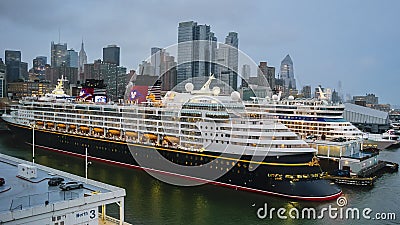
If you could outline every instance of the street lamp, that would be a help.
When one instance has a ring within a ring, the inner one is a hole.
[[[85,151],[85,180],[87,184],[88,174],[88,165],[92,164],[90,163],[92,162],[88,162],[88,150],[86,146]]]
[[[35,125],[34,120],[33,122],[30,126],[32,127],[32,163],[34,166],[35,162]]]

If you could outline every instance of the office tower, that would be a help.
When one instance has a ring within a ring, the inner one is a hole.
[[[0,98],[1,98],[7,97],[7,93],[6,84],[7,82],[6,69],[7,71],[6,66],[1,57],[0,60]]]
[[[5,53],[5,63],[7,67],[6,75],[7,77],[6,78],[7,82],[15,82],[22,78],[21,75],[21,68],[20,70],[21,64],[21,53],[20,51],[6,50]]]
[[[261,80],[265,80],[269,83],[268,84],[272,91],[273,90],[275,89],[275,67],[269,67],[267,63],[268,62],[260,62],[258,68],[259,66],[259,71],[258,76],[264,76],[262,77],[263,79]]]
[[[34,59],[33,60],[33,71],[34,75],[40,79],[44,79],[46,66],[47,62],[47,57],[43,56],[38,56]]]
[[[150,62],[153,67],[154,65],[154,75],[156,76],[160,76],[161,74],[161,66],[162,62],[161,61],[163,57],[165,50],[164,52],[162,48],[154,47],[152,48],[151,49],[151,55]]]
[[[62,43],[57,43],[51,42],[51,65],[53,68],[56,67],[60,67],[63,63],[65,64],[67,60],[67,45],[66,43],[60,44]]]
[[[20,79],[27,80],[29,79],[28,67],[28,63],[26,62],[21,62],[20,65]]]
[[[166,50],[161,48],[153,47],[151,50],[151,54],[150,63],[143,61],[139,66],[139,74],[141,75],[158,76],[161,83],[161,91],[167,91],[172,90],[176,85],[176,66],[175,57],[171,56]],[[150,77],[149,80],[153,80]]]
[[[284,85],[286,89],[296,89],[296,81],[294,77],[294,73],[293,62],[289,54],[282,60],[281,64],[280,73],[281,79],[285,80],[284,81]]]
[[[109,63],[116,64],[118,67],[120,64],[120,47],[119,47],[116,45],[108,45],[108,46],[103,48],[103,62],[105,63]]]
[[[241,76],[242,79],[241,84],[242,87],[248,87],[248,85],[250,77],[251,71],[250,65],[246,64],[245,63],[242,67]]]
[[[309,85],[305,85],[307,86],[303,86],[301,93],[303,96],[303,97],[308,99],[312,97],[311,94],[311,86]]]
[[[215,73],[215,60],[217,43],[217,39],[211,31],[211,27],[207,25],[198,25],[197,22],[191,21],[179,23],[178,32],[178,49],[177,82],[179,84],[191,78],[200,77],[203,79],[197,79],[193,81],[195,88],[200,88],[211,73]]]
[[[84,64],[87,64],[87,57],[86,53],[84,49],[84,44],[82,39],[81,48],[79,52],[79,58],[78,69],[78,73],[80,74],[84,72]]]
[[[70,49],[67,51],[66,64],[69,67],[75,68],[78,68],[78,52],[72,49]]]
[[[225,44],[230,47],[228,47],[228,60],[227,64],[228,68],[228,74],[225,74],[228,76],[228,80],[229,86],[233,88],[235,90],[237,90],[237,86],[238,62],[238,44],[239,40],[238,37],[238,33],[234,32],[229,32],[225,39]]]

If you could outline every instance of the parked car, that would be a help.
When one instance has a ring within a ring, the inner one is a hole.
[[[5,183],[5,179],[0,177],[0,186],[4,185]]]
[[[61,183],[61,185],[59,187],[64,191],[66,191],[74,189],[78,189],[83,188],[83,183],[74,181],[70,181],[72,182]]]
[[[60,177],[51,177],[48,182],[48,185],[51,186],[57,186],[61,184],[64,180],[64,178]]]

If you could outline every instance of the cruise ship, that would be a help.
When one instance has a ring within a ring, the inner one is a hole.
[[[271,117],[260,118],[255,114],[247,112],[238,92],[234,92],[229,96],[220,95],[218,86],[210,89],[210,85],[215,77],[211,76],[200,90],[194,90],[192,83],[185,84],[186,92],[182,93],[171,91],[166,94],[162,100],[157,100],[150,95],[144,103],[107,104],[78,102],[63,93],[63,79],[61,79],[53,92],[41,98],[33,98],[21,100],[18,105],[12,108],[10,113],[2,116],[13,133],[14,132],[24,141],[32,144],[32,133],[34,133],[34,145],[46,149],[84,158],[86,149],[90,159],[141,169],[169,176],[177,176],[201,182],[206,182],[236,189],[303,200],[322,201],[338,198],[342,192],[336,185],[325,179],[315,156],[316,150],[312,148],[284,125]]]
[[[296,99],[292,96],[290,96],[286,99],[280,99],[280,95],[273,95],[272,98],[254,98],[250,101],[245,102],[246,108],[250,111],[258,112],[261,118],[272,116],[280,122],[286,125],[291,130],[298,134],[303,139],[316,139],[331,140],[336,138],[355,139],[359,139],[363,137],[363,133],[357,128],[343,118],[344,104],[329,103],[324,99],[322,91],[322,99]]]
[[[280,100],[280,95],[273,95],[272,98],[254,98],[250,101],[245,102],[246,109],[262,119],[271,116],[287,126],[290,130],[296,133],[312,147],[317,150],[320,165],[323,171],[333,174],[338,170],[348,170],[350,174],[356,176],[364,173],[365,171],[378,164],[378,153],[368,153],[363,151],[363,147],[368,147],[363,138],[363,133],[357,128],[343,118],[344,104],[338,104],[330,103],[324,98],[324,94],[320,89],[320,95],[319,99],[295,99],[292,95],[285,99]]]

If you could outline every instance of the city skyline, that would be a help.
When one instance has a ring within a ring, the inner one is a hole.
[[[6,31],[0,38],[0,57],[5,61],[4,50],[19,50],[22,54],[22,62],[28,62],[31,69],[33,59],[42,55],[50,59],[50,42],[68,43],[68,48],[79,50],[83,39],[89,63],[102,58],[102,48],[110,44],[116,44],[121,47],[121,65],[131,69],[136,69],[140,63],[149,56],[148,49],[154,46],[164,48],[177,42],[177,29],[179,22],[194,20],[201,24],[210,25],[215,35],[220,41],[232,30],[240,35],[240,50],[249,55],[256,62],[267,61],[269,65],[278,68],[282,59],[289,53],[295,63],[297,85],[299,90],[305,85],[317,86],[319,84],[333,88],[338,88],[338,82],[342,81],[344,94],[361,95],[374,92],[379,97],[381,102],[400,105],[400,101],[394,95],[395,84],[400,82],[400,69],[394,67],[400,47],[397,43],[400,32],[393,27],[400,18],[396,10],[400,4],[395,1],[376,2],[370,1],[361,1],[321,3],[317,1],[305,2],[288,1],[284,3],[264,2],[245,2],[233,1],[229,4],[213,3],[202,4],[198,3],[161,2],[157,3],[117,1],[113,4],[94,4],[90,1],[59,7],[59,2],[45,1],[41,4],[21,1],[0,2],[0,24]],[[111,12],[114,12],[112,20],[98,15]],[[131,8],[142,9],[130,14]],[[22,9],[17,13],[12,13],[14,8]],[[148,16],[150,11],[159,16]],[[38,10],[48,10],[38,15]],[[42,9],[40,5],[46,5],[46,9]],[[94,13],[87,13],[90,8]],[[59,29],[62,35],[59,40]],[[283,18],[282,10],[286,10]],[[225,9],[222,15],[221,7]],[[186,10],[190,8],[197,10]]]

